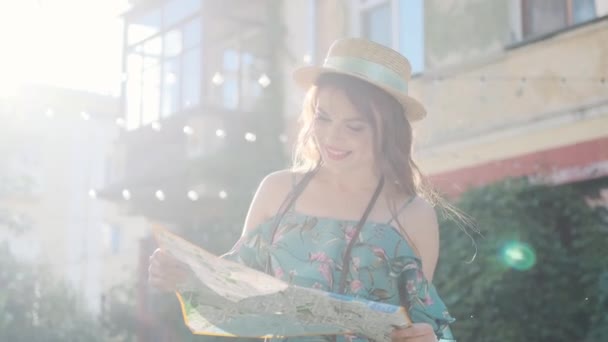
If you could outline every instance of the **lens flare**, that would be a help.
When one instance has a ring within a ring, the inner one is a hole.
[[[509,267],[519,270],[524,271],[531,269],[535,265],[536,261],[536,256],[534,251],[532,247],[525,243],[517,241],[511,241],[504,245],[500,252],[500,258],[503,263]]]

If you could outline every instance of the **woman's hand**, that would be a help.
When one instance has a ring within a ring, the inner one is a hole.
[[[436,336],[431,325],[426,323],[414,323],[413,325],[406,328],[397,328],[393,330],[391,336],[392,342],[437,342]]]
[[[170,254],[159,248],[157,248],[149,258],[148,280],[151,285],[159,290],[172,292],[177,290],[178,285],[186,282],[190,275],[190,270],[188,266],[179,261]]]

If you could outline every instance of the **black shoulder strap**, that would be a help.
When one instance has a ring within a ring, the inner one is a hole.
[[[346,285],[346,279],[349,271],[350,265],[350,258],[353,246],[359,235],[362,228],[365,223],[379,196],[382,190],[384,183],[384,179],[385,178],[381,177],[373,195],[368,204],[363,214],[356,227],[355,233],[351,239],[345,251],[343,260],[342,269],[339,288],[339,293],[343,293]]]

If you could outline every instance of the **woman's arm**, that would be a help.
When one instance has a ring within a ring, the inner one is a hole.
[[[401,225],[408,235],[413,241],[420,254],[422,263],[423,273],[429,282],[432,282],[439,255],[439,230],[436,213],[433,207],[427,201],[417,196],[408,207],[400,213],[398,218]]]

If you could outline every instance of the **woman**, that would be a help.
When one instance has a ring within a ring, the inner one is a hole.
[[[436,335],[445,339],[453,338],[448,325],[453,321],[431,283],[439,254],[438,223],[432,204],[437,197],[424,185],[422,176],[412,158],[412,131],[410,122],[422,119],[426,114],[422,105],[407,95],[407,83],[410,77],[410,65],[406,58],[393,50],[367,40],[350,38],[336,41],[331,47],[323,66],[299,68],[294,74],[295,81],[308,90],[301,118],[301,128],[292,169],[272,173],[261,182],[249,209],[242,236],[226,257],[267,272],[296,285],[312,287],[406,307],[415,323],[412,327],[393,330],[392,341],[436,341]],[[175,261],[158,249],[151,257],[150,282],[157,287],[171,291],[184,275],[174,268]]]

